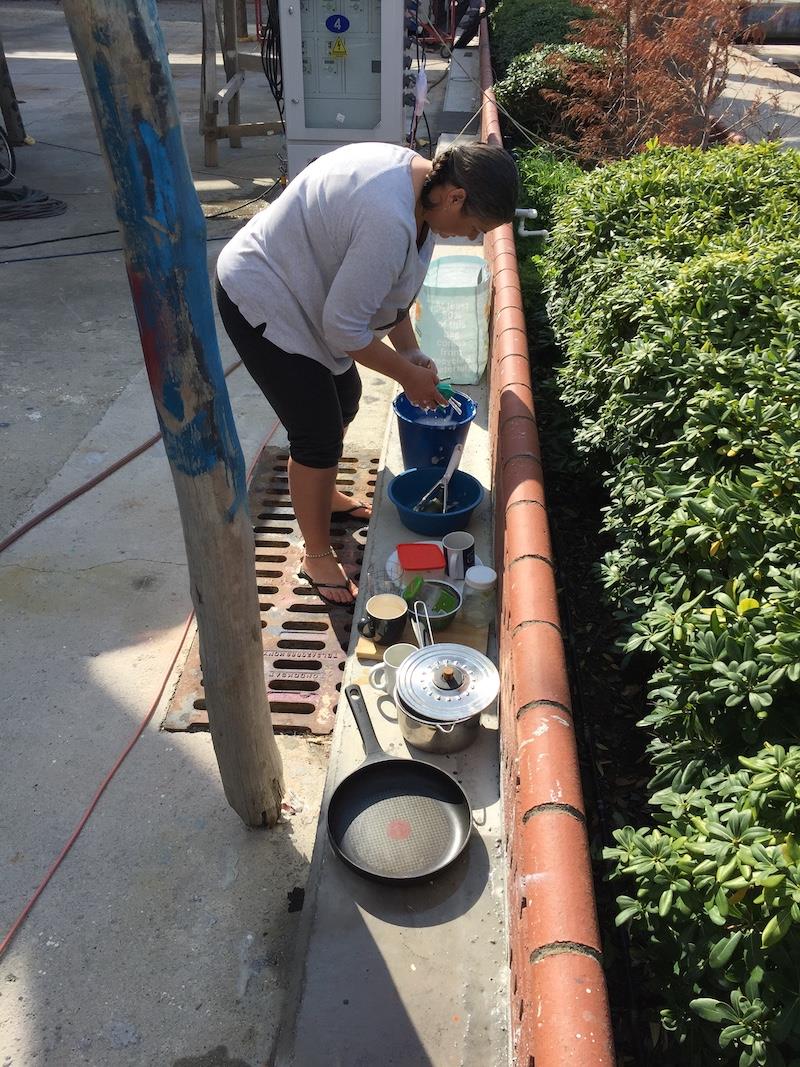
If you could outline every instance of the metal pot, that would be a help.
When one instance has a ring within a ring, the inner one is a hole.
[[[480,713],[476,713],[463,720],[450,723],[437,723],[419,718],[411,714],[399,700],[395,703],[401,734],[409,744],[423,751],[434,754],[450,754],[463,750],[473,743],[477,736],[480,725]]]
[[[401,733],[408,743],[426,752],[444,754],[460,751],[472,744],[477,737],[482,713],[491,707],[499,692],[499,676],[495,665],[483,654],[465,646],[453,644],[437,644],[424,647],[409,655],[398,668],[395,686],[395,701]]]

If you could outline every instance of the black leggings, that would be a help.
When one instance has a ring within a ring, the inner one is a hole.
[[[291,456],[295,461],[311,468],[324,469],[335,467],[342,456],[344,431],[357,414],[362,388],[356,364],[337,376],[317,361],[298,354],[288,354],[262,335],[263,325],[254,327],[249,324],[221,286],[219,279],[215,279],[216,298],[224,328],[247,369],[273,408],[288,434]]]

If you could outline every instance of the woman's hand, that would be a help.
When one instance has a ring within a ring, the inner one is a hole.
[[[434,361],[418,348],[401,351],[400,353],[406,360],[416,366],[432,369],[437,376],[438,382],[438,370]]]
[[[420,353],[425,362],[424,364],[411,359],[406,360],[406,364],[400,371],[397,379],[411,403],[425,410],[433,410],[438,407],[444,406],[448,403],[435,387],[439,380],[433,362]]]

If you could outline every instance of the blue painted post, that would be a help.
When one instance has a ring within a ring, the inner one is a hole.
[[[115,205],[123,236],[126,264],[148,375],[177,494],[189,564],[192,597],[197,615],[205,692],[212,736],[227,800],[248,826],[273,825],[279,816],[283,790],[281,762],[272,731],[265,686],[252,527],[248,516],[245,469],[223,375],[214,322],[206,260],[206,228],[185,154],[168,61],[153,0],[64,0],[65,12],[111,176]]]

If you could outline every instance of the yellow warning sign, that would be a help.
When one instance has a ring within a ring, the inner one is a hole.
[[[330,55],[334,58],[347,58],[347,50],[345,42],[342,37],[337,37],[330,46]]]

